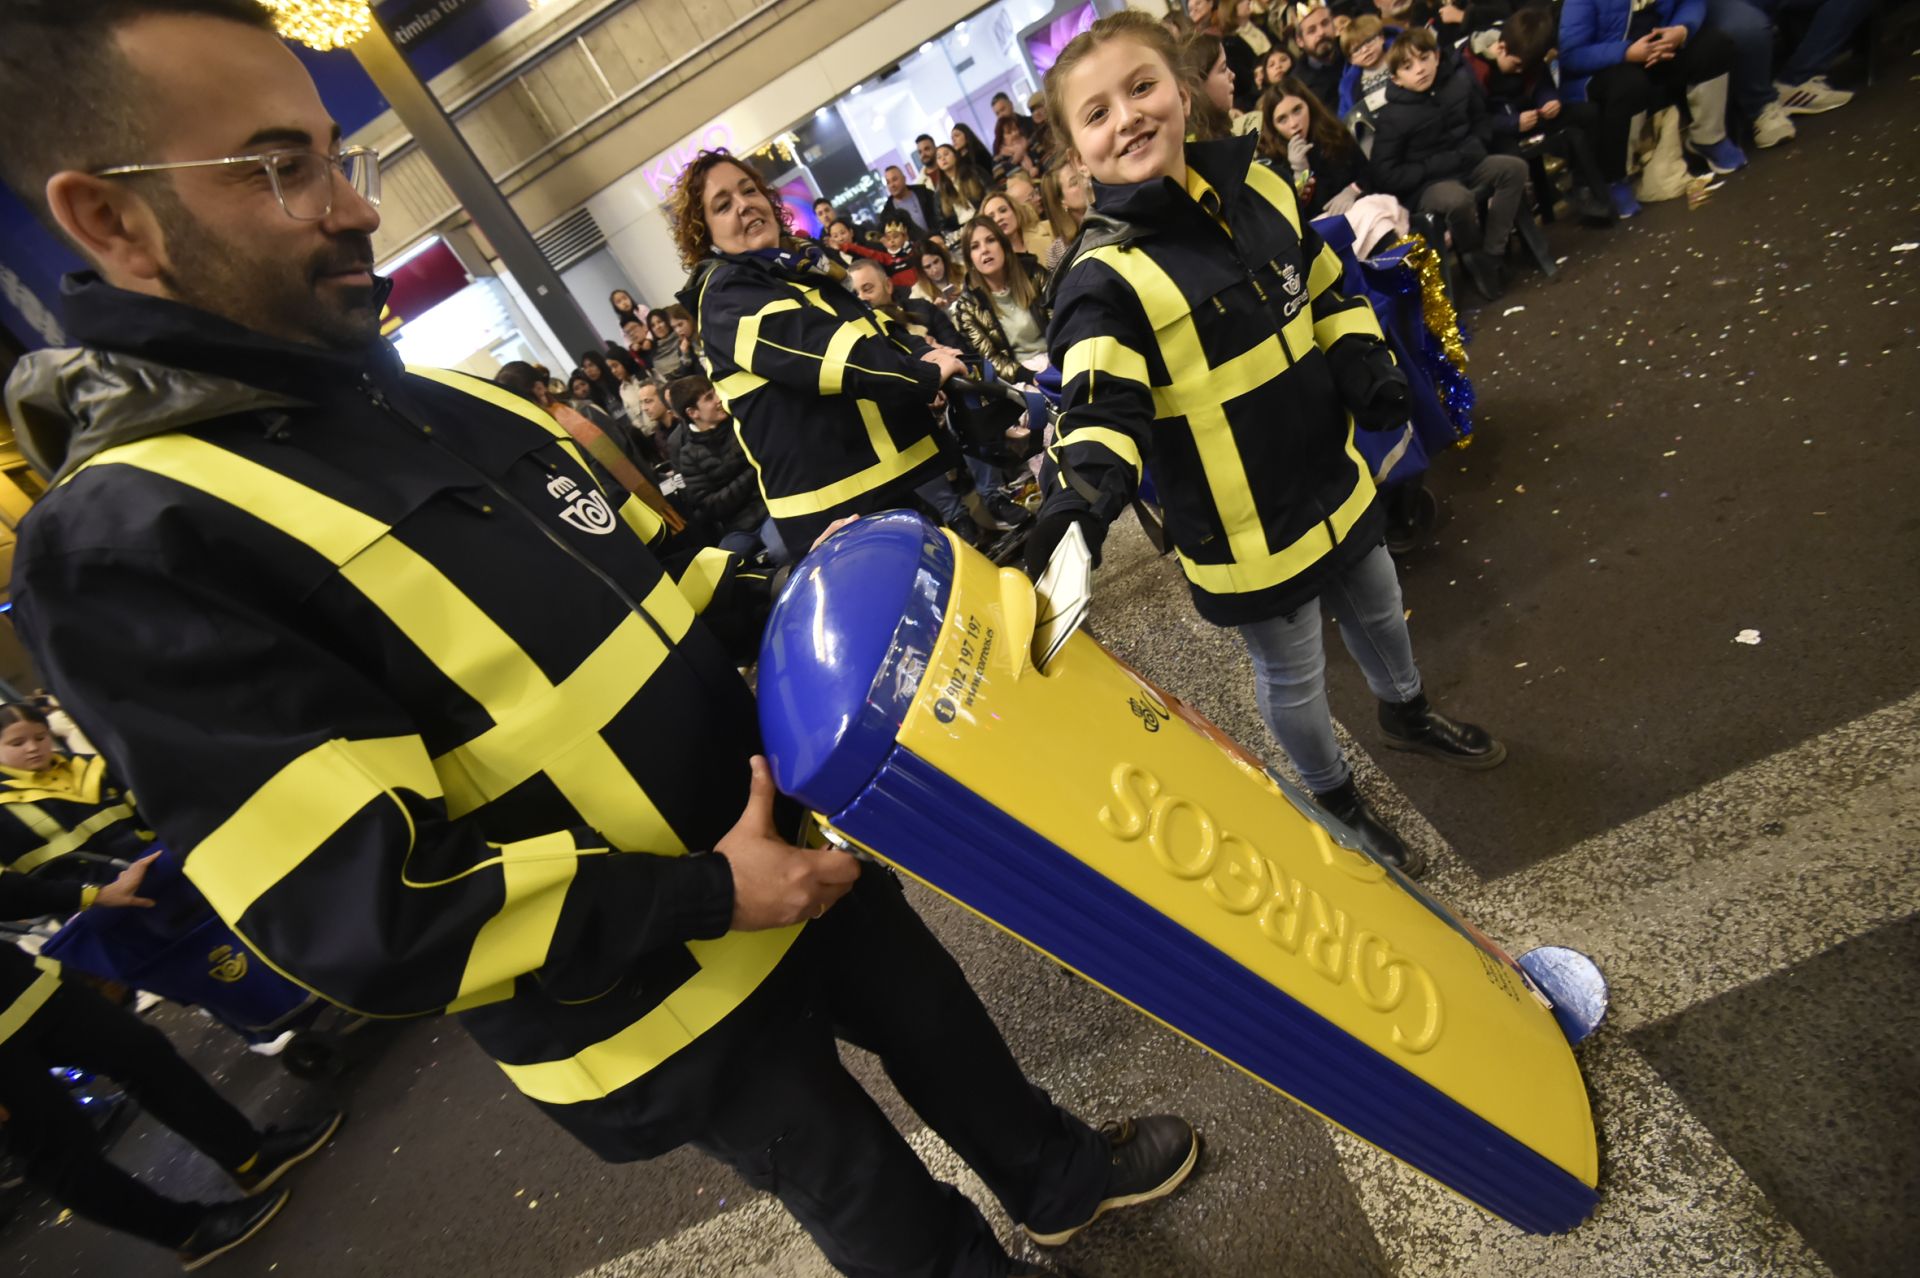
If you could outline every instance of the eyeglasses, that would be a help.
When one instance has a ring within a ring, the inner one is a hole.
[[[376,150],[360,146],[348,146],[331,155],[312,150],[286,150],[208,160],[114,166],[94,171],[92,176],[107,177],[242,164],[262,167],[284,212],[297,221],[318,221],[332,214],[335,194],[334,171],[338,170],[357,194],[372,206],[380,205],[380,160]]]

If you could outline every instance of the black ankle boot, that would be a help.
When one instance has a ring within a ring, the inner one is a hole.
[[[1504,293],[1502,264],[1499,258],[1485,252],[1462,253],[1461,260],[1469,278],[1478,292],[1489,301],[1499,301]]]
[[[1477,725],[1453,721],[1432,708],[1423,692],[1403,703],[1380,702],[1379,720],[1389,746],[1395,749],[1424,753],[1461,768],[1483,770],[1498,766],[1506,757],[1506,747]]]
[[[1399,870],[1410,878],[1419,878],[1426,870],[1426,860],[1422,854],[1408,846],[1372,812],[1359,793],[1354,780],[1350,778],[1335,790],[1314,795],[1316,803],[1330,815],[1350,826],[1358,835],[1363,847],[1378,860]]]

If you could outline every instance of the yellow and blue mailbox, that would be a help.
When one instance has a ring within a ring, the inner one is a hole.
[[[1032,585],[914,515],[899,513],[861,520],[802,561],[775,608],[763,642],[759,681],[762,728],[777,784],[815,810],[829,834],[879,857],[1274,1088],[1525,1230],[1560,1233],[1585,1220],[1597,1201],[1598,1157],[1590,1104],[1566,1034],[1541,986],[1493,943],[1389,868],[1366,856],[1243,750],[1079,632],[1040,671],[1029,656],[1037,606]]]

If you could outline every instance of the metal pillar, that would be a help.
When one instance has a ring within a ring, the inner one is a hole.
[[[535,240],[426,84],[413,71],[376,14],[369,34],[351,46],[352,52],[508,269],[553,333],[567,345],[566,359],[575,359],[581,351],[601,348],[604,342],[536,244]]]

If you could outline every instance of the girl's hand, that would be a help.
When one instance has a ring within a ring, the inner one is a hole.
[[[1304,171],[1308,166],[1309,156],[1313,143],[1303,135],[1288,140],[1287,155],[1289,166],[1296,172]]]

